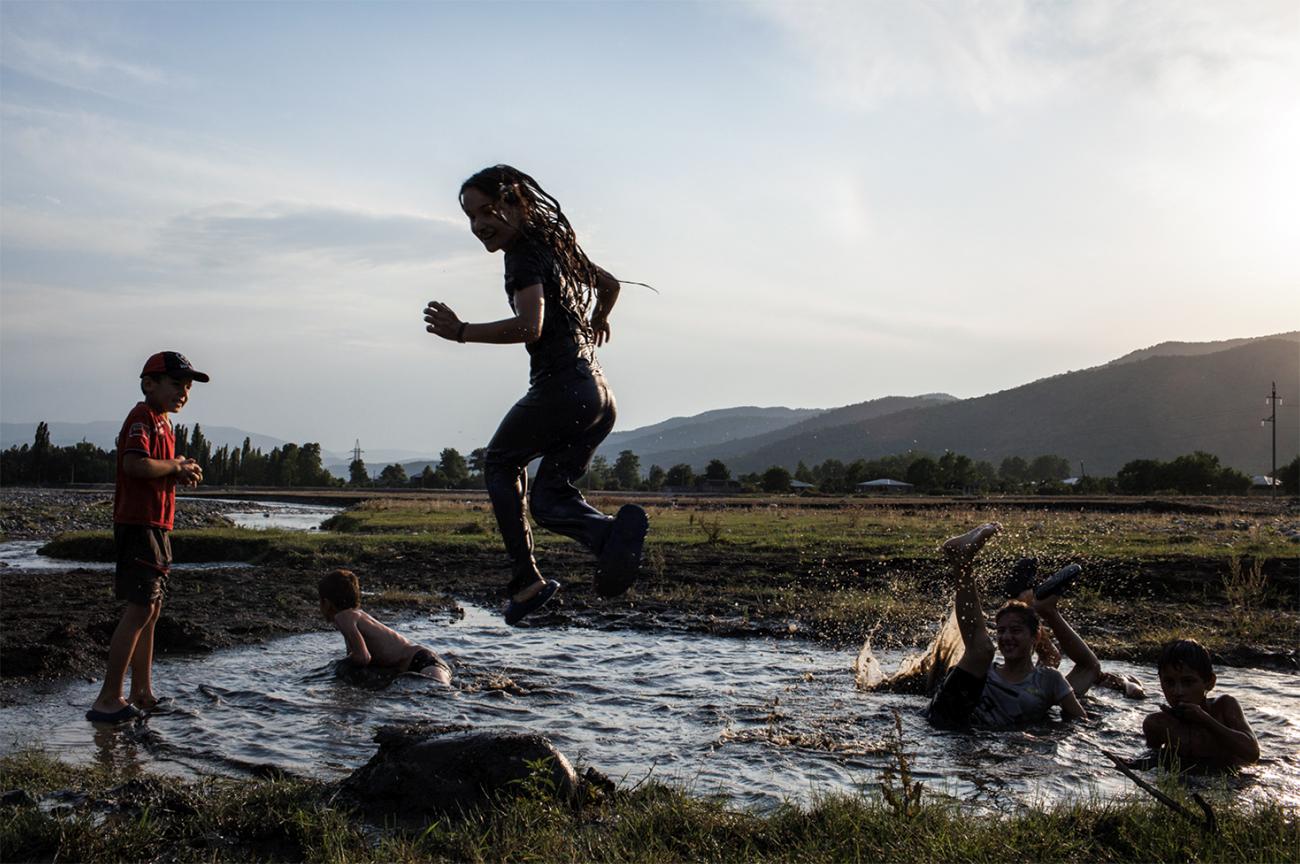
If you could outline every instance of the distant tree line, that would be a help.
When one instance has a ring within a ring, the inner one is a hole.
[[[1251,478],[1235,469],[1221,465],[1217,456],[1199,451],[1167,461],[1144,459],[1129,461],[1112,477],[1083,476],[1067,487],[1062,481],[1070,476],[1070,461],[1055,454],[1004,458],[999,465],[948,451],[937,457],[915,452],[846,463],[832,458],[810,468],[800,461],[793,472],[781,466],[735,476],[723,461],[713,458],[699,475],[685,462],[668,468],[652,464],[643,475],[638,455],[623,449],[612,464],[603,456],[596,456],[578,485],[587,490],[791,492],[796,481],[824,494],[848,494],[865,480],[890,479],[909,483],[921,494],[1041,493],[1046,494],[1242,494],[1251,487]],[[241,447],[214,447],[196,423],[191,431],[184,425],[175,426],[176,452],[199,460],[207,485],[306,487],[336,486],[345,483],[325,470],[319,443],[287,444],[264,453],[246,437]],[[84,441],[65,447],[52,446],[48,424],[40,422],[31,445],[12,446],[0,452],[0,484],[8,486],[114,482],[116,453]],[[372,480],[362,459],[350,463],[348,485],[391,488],[482,489],[486,450],[478,447],[467,458],[454,448],[444,448],[436,467],[427,463],[419,474],[409,476],[401,463],[389,464]],[[1300,494],[1300,455],[1276,472],[1285,494]]]
[[[26,485],[61,485],[74,482],[99,483],[113,483],[115,478],[115,451],[106,452],[91,443],[83,441],[67,447],[56,447],[51,444],[48,423],[42,422],[37,425],[33,443],[10,447],[0,452],[0,484],[9,486]]]
[[[427,463],[419,474],[409,475],[405,467],[399,463],[389,464],[382,469],[377,478],[371,480],[363,460],[354,460],[349,467],[348,486],[373,486],[387,488],[462,489],[480,489],[484,487],[483,473],[486,448],[474,449],[467,460],[456,448],[443,448],[436,468]]]
[[[176,453],[197,459],[203,471],[205,485],[230,486],[329,486],[342,484],[322,466],[319,443],[296,444],[289,443],[265,453],[246,437],[241,448],[224,445],[215,450],[197,423],[191,432],[185,425],[175,425]],[[13,446],[0,452],[0,485],[63,485],[73,483],[114,483],[116,470],[116,448],[107,451],[85,440],[64,448],[51,445],[48,424],[40,422],[32,445]]]
[[[1253,479],[1238,470],[1220,465],[1218,457],[1200,450],[1168,462],[1146,459],[1131,461],[1121,468],[1115,479],[1117,490],[1129,494],[1148,494],[1169,491],[1187,494],[1242,494],[1250,488]],[[1278,470],[1276,479],[1281,482],[1284,493],[1296,494],[1300,485],[1300,455]]]
[[[1017,456],[1005,458],[997,465],[949,451],[939,457],[913,452],[869,460],[861,459],[846,463],[832,458],[810,468],[801,461],[793,472],[775,464],[763,471],[734,476],[722,460],[712,459],[701,474],[696,474],[692,466],[684,463],[665,468],[653,464],[642,476],[639,457],[624,449],[612,466],[606,457],[596,456],[578,485],[591,490],[686,491],[726,490],[781,493],[793,491],[795,481],[809,486],[798,487],[828,494],[854,493],[859,483],[883,478],[910,483],[919,494],[1037,493],[1042,494],[1149,494],[1161,492],[1188,494],[1242,494],[1250,488],[1252,479],[1238,470],[1220,465],[1216,456],[1198,451],[1164,463],[1158,460],[1135,460],[1125,465],[1115,477],[1085,475],[1074,479],[1069,486],[1062,482],[1071,477],[1070,462],[1060,455],[1044,454],[1028,459]],[[1300,456],[1278,470],[1277,475],[1286,494],[1300,493]]]

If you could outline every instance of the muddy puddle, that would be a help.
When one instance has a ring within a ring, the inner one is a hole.
[[[268,502],[254,502],[232,499],[208,499],[212,502],[230,506],[222,514],[238,527],[250,529],[275,529],[299,531],[317,530],[323,522],[345,508],[339,507]],[[65,571],[70,568],[113,571],[115,565],[111,562],[70,561],[41,555],[38,550],[46,544],[46,540],[13,540],[0,542],[0,569],[48,571]],[[174,563],[173,569],[178,571],[213,569],[250,566],[241,562]]]
[[[939,733],[921,719],[922,697],[856,691],[850,653],[825,649],[801,640],[746,639],[690,634],[548,628],[509,629],[494,612],[467,605],[464,616],[394,621],[404,633],[442,653],[457,670],[450,690],[418,676],[405,676],[380,689],[361,687],[334,678],[332,664],[343,652],[341,637],[329,630],[201,656],[156,661],[157,690],[175,696],[176,708],[128,729],[98,728],[81,719],[98,686],[82,681],[53,686],[27,705],[0,709],[0,752],[35,745],[72,762],[109,761],[177,774],[279,770],[327,779],[343,777],[374,752],[373,733],[382,724],[418,720],[537,731],[549,735],[566,754],[631,786],[647,776],[683,785],[697,794],[725,794],[738,803],[765,808],[786,800],[807,803],[820,792],[857,790],[877,783],[889,756],[894,709],[902,716],[905,749],[914,753],[913,772],[931,790],[995,809],[1129,793],[1133,787],[1106,763],[1101,747],[1132,757],[1141,754],[1140,721],[1158,700],[1133,701],[1111,691],[1099,691],[1085,702],[1094,719],[1082,727],[1053,722],[1032,730],[997,733]],[[1206,781],[1212,788],[1227,785],[1238,795],[1300,805],[1300,694],[1293,674],[1229,668],[1220,670],[1220,688],[1241,700],[1260,739],[1265,761],[1233,778]],[[1111,671],[1136,675],[1158,693],[1151,669],[1109,662]],[[887,651],[876,654],[887,668],[902,657]]]
[[[342,511],[344,507],[334,506],[309,505],[274,502],[259,502],[231,499],[207,499],[214,502],[230,505],[223,515],[238,527],[252,529],[317,530],[324,521]]]

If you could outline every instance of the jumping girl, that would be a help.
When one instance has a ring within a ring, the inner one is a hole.
[[[505,617],[512,626],[550,601],[561,584],[543,578],[537,569],[525,503],[528,463],[541,456],[529,501],[537,524],[578,541],[598,556],[596,592],[615,597],[630,588],[637,578],[648,521],[643,507],[626,504],[611,518],[585,502],[575,483],[586,472],[593,453],[615,425],[616,404],[593,350],[610,339],[609,316],[619,294],[620,282],[587,258],[558,202],[527,175],[510,166],[496,165],[477,172],[462,184],[459,198],[472,232],[490,253],[504,250],[504,284],[513,316],[489,323],[464,323],[444,302],[430,301],[423,312],[428,332],[456,342],[524,343],[531,358],[529,391],[507,413],[487,447],[484,471],[487,489],[512,566]]]

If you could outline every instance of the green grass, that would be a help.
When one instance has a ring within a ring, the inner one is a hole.
[[[1281,531],[1281,521],[1257,518],[1235,521],[1209,516],[1171,516],[1162,514],[1041,511],[954,508],[946,510],[866,508],[849,503],[840,508],[818,509],[769,505],[720,509],[651,506],[652,543],[667,547],[790,553],[812,558],[830,555],[866,559],[930,558],[944,538],[983,521],[999,520],[1005,529],[989,550],[990,561],[1031,553],[1049,564],[1075,558],[1137,560],[1151,557],[1226,560],[1233,558],[1294,558],[1297,549]],[[500,544],[492,512],[485,503],[419,499],[375,499],[364,502],[330,519],[321,533],[249,530],[233,528],[175,532],[175,540],[185,540],[191,556],[223,551],[226,560],[254,560],[272,548],[312,551],[330,548],[340,535],[356,538],[357,549],[404,542],[438,548]],[[65,535],[47,546],[47,554],[68,557],[70,552],[107,559],[112,538],[105,532],[82,532]],[[541,530],[536,537],[540,549],[572,542]],[[223,560],[198,556],[189,560]]]
[[[1005,528],[997,544],[1008,554],[1025,550],[1049,560],[1086,554],[1093,557],[1138,558],[1155,554],[1214,558],[1295,556],[1295,546],[1281,533],[1282,521],[1268,517],[1233,520],[1225,517],[1132,513],[1079,512],[957,507],[942,510],[866,507],[849,502],[838,508],[811,508],[762,504],[752,507],[649,506],[654,543],[690,546],[740,546],[756,549],[818,550],[839,549],[861,556],[911,557],[930,556],[942,539],[978,523],[997,519]],[[377,499],[364,502],[331,520],[329,530],[363,534],[462,534],[469,525],[479,526],[488,537],[495,537],[496,529],[489,507],[481,502]],[[541,531],[539,543],[553,542]]]
[[[534,784],[524,797],[475,814],[438,819],[411,830],[372,830],[331,798],[332,786],[308,781],[207,779],[193,784],[143,775],[122,786],[125,777],[101,768],[75,769],[30,752],[0,759],[0,785],[39,796],[63,789],[86,794],[85,801],[50,816],[31,806],[0,806],[0,860],[80,861],[311,861],[315,862],[514,861],[676,862],[681,861],[1157,861],[1292,861],[1300,838],[1295,811],[1273,804],[1251,806],[1216,801],[1220,832],[1208,835],[1146,799],[1113,803],[1091,802],[997,816],[975,814],[946,800],[924,798],[916,808],[894,807],[873,789],[858,795],[829,795],[806,807],[788,805],[763,815],[657,784],[573,803],[556,799],[542,784]]]
[[[174,531],[170,534],[176,563],[232,561],[260,564],[293,564],[330,566],[387,556],[426,551],[451,551],[474,552],[488,548],[495,550],[499,542],[492,535],[428,534],[415,535],[407,533],[362,534],[222,528]],[[41,547],[41,554],[71,560],[113,561],[113,536],[108,531],[81,531],[62,534]]]
[[[763,505],[748,507],[652,507],[644,573],[634,596],[691,614],[780,628],[788,621],[795,632],[850,644],[879,625],[882,636],[905,646],[928,638],[949,602],[948,585],[936,548],[945,537],[985,520],[998,519],[1005,527],[977,561],[977,572],[988,579],[990,606],[999,601],[995,588],[1012,560],[1034,554],[1045,571],[1071,560],[1083,562],[1089,574],[1067,601],[1068,613],[1102,658],[1148,659],[1169,637],[1193,637],[1219,653],[1249,647],[1293,649],[1297,618],[1296,546],[1281,533],[1282,518],[982,509],[958,505],[946,510],[866,507],[849,502],[835,509]],[[446,576],[450,591],[492,591],[501,579],[503,555],[493,516],[484,502],[419,499],[375,499],[338,514],[320,533],[229,528],[174,532],[177,562],[232,561],[303,568],[358,567],[398,574],[411,564]],[[540,529],[535,535],[542,566],[568,584],[581,584],[590,578],[591,559],[570,540]],[[46,554],[76,560],[112,560],[112,539],[108,531],[65,534],[45,546]]]

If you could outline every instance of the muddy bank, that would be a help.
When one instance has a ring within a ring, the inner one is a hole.
[[[112,595],[112,572],[75,569],[64,572],[12,571],[3,574],[4,602],[0,609],[0,698],[11,703],[25,680],[73,676],[96,678],[102,675],[109,642],[123,607]],[[205,652],[331,626],[320,615],[316,586],[318,570],[242,567],[226,569],[173,572],[168,594],[155,633],[155,651],[160,655]],[[367,606],[379,614],[455,608],[453,600],[435,589],[426,573],[414,568],[392,571],[388,577],[366,579]]]
[[[0,538],[8,540],[33,539],[49,539],[64,532],[91,530],[112,530],[113,489],[100,490],[22,489],[7,488],[0,491]],[[175,528],[180,529],[231,527],[233,523],[222,514],[237,507],[229,502],[180,498],[178,502]]]
[[[797,549],[757,551],[728,543],[652,546],[641,583],[627,596],[610,601],[594,594],[592,557],[569,543],[550,545],[541,553],[547,574],[565,583],[559,601],[531,625],[704,632],[720,635],[815,639],[846,651],[846,664],[869,633],[877,646],[920,647],[933,635],[949,601],[950,587],[933,557],[808,556]],[[175,571],[156,635],[159,655],[203,652],[328,627],[319,614],[315,585],[323,571],[342,564],[357,571],[366,594],[365,605],[381,615],[453,608],[457,599],[494,608],[508,574],[505,554],[493,543],[444,544],[340,535],[336,541],[347,553],[325,547],[279,555],[268,537],[258,537],[257,566]],[[1300,568],[1296,557],[1264,561],[1267,601],[1242,614],[1231,610],[1223,592],[1223,562],[1169,554],[1141,559],[1091,558],[1084,554],[1087,582],[1066,607],[1069,618],[1102,658],[1148,662],[1166,639],[1190,634],[1211,643],[1219,663],[1294,669]],[[72,676],[99,677],[122,606],[112,598],[112,572],[71,568],[61,572],[0,570],[0,699],[17,699],[26,682]],[[112,495],[4,489],[0,510],[8,536],[47,537],[65,530],[109,529]],[[177,504],[182,526],[205,527],[228,524],[220,513],[240,505],[184,499]],[[191,547],[223,543],[222,532],[194,536]],[[231,549],[206,560],[229,560]],[[990,575],[1001,565],[990,555]],[[178,561],[189,557],[178,542]],[[101,536],[90,545],[112,542]]]

